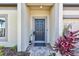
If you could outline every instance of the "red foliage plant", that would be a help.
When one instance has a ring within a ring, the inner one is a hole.
[[[79,32],[79,30],[77,31],[73,31],[75,32],[68,31],[68,34],[67,35],[63,35],[63,36],[59,38],[55,44],[56,51],[59,51],[61,55],[67,56],[71,55],[69,56],[74,56],[74,48],[76,48],[75,45],[76,42],[77,44],[77,41],[79,38],[77,38],[78,34],[75,34]]]

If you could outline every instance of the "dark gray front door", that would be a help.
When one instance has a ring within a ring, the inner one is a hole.
[[[35,42],[36,40],[35,46],[45,46],[45,19],[35,19]]]

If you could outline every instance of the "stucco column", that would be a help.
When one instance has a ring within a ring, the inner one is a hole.
[[[61,2],[59,5],[59,35],[62,36],[63,30],[63,4]]]
[[[56,3],[52,6],[50,14],[51,18],[51,19],[50,23],[52,27],[50,28],[51,32],[50,31],[51,35],[50,34],[51,37],[51,42],[50,40],[51,46],[54,46],[55,42],[59,36],[59,16],[60,18],[59,11],[59,5],[60,4]]]
[[[54,10],[55,14],[54,12],[55,16],[55,20],[54,18],[55,22],[55,27],[54,25],[55,31],[55,35],[54,33],[55,39],[54,37],[55,41],[58,37],[59,35],[59,4],[57,3],[55,4],[54,5]]]
[[[26,49],[29,45],[29,29],[30,31],[29,27],[30,28],[29,24],[30,26],[30,22],[29,19],[30,21],[29,17],[30,19],[29,14],[29,7],[24,3],[22,3],[21,6],[22,10],[21,8],[21,12],[22,16],[21,14],[22,20],[22,26],[21,24],[22,28],[21,26],[22,30],[21,28],[22,32],[21,35],[22,33],[22,38],[21,43],[22,43],[21,47],[22,51],[26,51]]]
[[[50,28],[51,32],[51,43],[52,47],[55,43],[55,42],[59,37],[60,36],[62,35],[63,27],[63,4],[59,4],[58,3],[54,4],[53,8],[51,10],[51,22],[50,22],[52,26],[51,30]]]
[[[60,36],[62,35],[63,29],[63,4],[61,3],[53,5],[55,6],[55,39],[56,39]]]
[[[21,50],[21,3],[18,3],[17,6],[17,51],[20,52]]]

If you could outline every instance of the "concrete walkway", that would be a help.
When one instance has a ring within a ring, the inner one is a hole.
[[[30,54],[30,56],[48,56],[53,53],[54,53],[54,52],[50,46],[40,46],[36,47],[38,46],[31,46],[33,45],[29,46],[27,50]]]
[[[56,56],[62,56],[59,52],[55,52],[52,47],[48,44],[45,46],[36,46],[30,45],[26,50],[26,52],[30,54],[30,56],[49,56],[51,54],[56,53]],[[79,56],[79,45],[77,46],[76,44],[77,48],[75,48],[74,52],[75,56]]]

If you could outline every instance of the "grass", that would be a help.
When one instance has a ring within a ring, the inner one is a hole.
[[[4,46],[0,46],[0,56],[3,56],[4,55],[4,51],[3,50]]]
[[[10,48],[12,51],[16,51],[17,50],[17,46],[16,45]]]
[[[0,56],[3,56],[4,55],[4,51],[2,50],[0,50]]]

